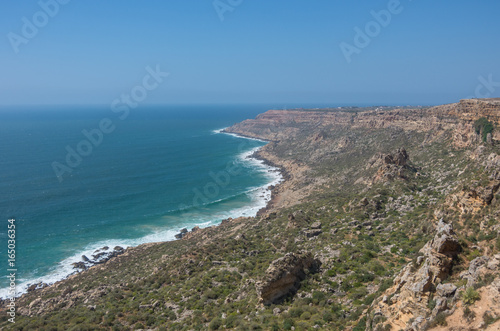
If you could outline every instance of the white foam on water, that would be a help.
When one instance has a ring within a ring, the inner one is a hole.
[[[250,205],[225,211],[215,214],[208,215],[201,213],[193,213],[189,223],[185,223],[184,226],[178,226],[174,229],[159,229],[149,234],[139,238],[133,239],[113,239],[96,242],[88,245],[71,256],[58,263],[48,274],[40,277],[25,279],[18,279],[16,283],[16,296],[19,296],[27,292],[28,287],[34,284],[45,283],[50,285],[56,282],[64,279],[78,272],[73,267],[73,263],[78,262],[82,262],[82,256],[84,255],[90,258],[99,250],[106,246],[110,248],[105,252],[112,252],[117,245],[124,248],[132,247],[147,243],[172,241],[182,228],[187,227],[197,226],[201,228],[216,225],[222,220],[227,218],[250,217],[256,216],[257,212],[268,204],[271,199],[271,191],[268,187],[277,185],[284,180],[278,168],[266,165],[264,161],[257,159],[251,156],[262,147],[257,147],[242,153],[237,156],[238,161],[258,169],[270,180],[264,185],[252,188],[246,192],[252,201]],[[222,132],[225,128],[211,131],[215,134],[223,133],[240,138],[266,142],[259,139],[243,137],[235,134]],[[0,298],[9,298],[9,287],[0,288]]]
[[[252,140],[262,142],[267,143],[268,141],[256,138],[243,136],[233,133],[225,132],[221,132],[227,128],[223,128],[225,129],[221,129],[219,133],[220,133],[232,136],[237,138],[244,139]],[[218,130],[213,130],[216,131]]]
[[[218,134],[223,133],[221,132],[227,128],[228,127],[224,127],[224,128],[212,130],[212,132],[211,130],[212,134]]]
[[[71,256],[61,261],[46,275],[34,278],[26,279],[16,279],[16,296],[19,296],[27,292],[28,287],[34,284],[45,283],[50,285],[56,282],[66,278],[71,275],[78,272],[73,266],[73,263],[82,262],[82,256],[84,255],[93,260],[92,255],[96,254],[98,249],[101,252],[112,252],[116,246],[119,246],[125,248],[136,246],[146,243],[167,241],[174,240],[174,236],[180,231],[170,230],[161,230],[136,239],[115,239],[105,240],[89,244],[81,250],[77,251]],[[7,298],[9,294],[9,288],[0,288],[0,298]],[[100,250],[106,246],[110,248],[107,250]],[[89,267],[91,264],[87,264]]]

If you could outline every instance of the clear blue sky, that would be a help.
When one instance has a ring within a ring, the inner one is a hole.
[[[370,11],[387,10],[389,1],[307,0],[246,0],[223,14],[224,21],[220,20],[211,0],[106,0],[73,0],[59,7],[59,11],[26,43],[17,45],[19,52],[15,53],[9,38],[9,32],[22,36],[23,16],[31,22],[41,8],[37,1],[4,1],[0,15],[0,104],[109,104],[117,97],[141,83],[146,73],[145,66],[158,66],[171,75],[155,90],[150,92],[144,103],[225,103],[420,104],[450,103],[475,94],[481,76],[500,83],[500,1],[431,0],[401,0],[401,13],[391,15],[391,22],[372,38],[370,44],[351,56],[351,63],[347,62],[339,45],[343,42],[354,45],[355,27],[363,29],[374,19]],[[496,86],[491,96],[500,96],[500,87]]]

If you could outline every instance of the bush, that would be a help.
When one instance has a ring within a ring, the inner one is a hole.
[[[303,311],[301,308],[291,308],[289,311],[289,313],[290,317],[295,318],[296,318],[302,315]]]
[[[441,312],[437,314],[432,324],[435,326],[447,326],[446,318],[447,316],[442,312]]]
[[[209,324],[209,329],[212,330],[218,330],[222,325],[223,324],[221,319],[217,317],[216,316]]]
[[[289,319],[285,319],[283,323],[283,328],[286,330],[291,330],[294,325],[293,320]]]
[[[307,312],[305,312],[299,317],[304,320],[309,320],[311,317],[311,313],[306,311]]]
[[[483,315],[483,321],[486,326],[492,324],[498,320],[498,319],[493,318],[492,316],[487,313],[489,312],[485,312]]]
[[[472,287],[468,287],[463,293],[462,291],[462,299],[465,305],[470,305],[480,299],[480,296],[478,292]]]
[[[467,306],[463,309],[463,315],[465,319],[469,322],[473,320],[475,318],[476,314]]]
[[[366,317],[363,317],[356,326],[353,330],[354,331],[364,331],[366,328]]]
[[[275,324],[272,325],[270,330],[273,331],[279,331],[280,329],[279,325]]]
[[[313,302],[314,304],[318,304],[320,301],[324,300],[326,296],[325,293],[318,291],[314,291],[313,294]]]
[[[330,312],[328,311],[326,311],[324,312],[322,317],[324,321],[328,323],[329,322],[333,321],[334,319],[334,315]]]

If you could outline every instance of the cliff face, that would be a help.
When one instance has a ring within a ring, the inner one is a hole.
[[[458,300],[457,286],[450,284],[442,284],[449,276],[453,261],[461,250],[457,237],[451,225],[440,221],[437,227],[437,235],[420,250],[423,255],[414,263],[408,264],[394,280],[394,286],[384,293],[382,297],[373,304],[373,311],[371,319],[377,316],[384,316],[395,329],[420,330],[439,313],[448,309],[448,301]],[[429,300],[433,300],[437,303],[429,314]]]
[[[450,109],[449,113],[459,118],[464,121],[472,122],[481,117],[485,117],[497,124],[500,124],[500,99],[464,99]]]
[[[372,110],[344,108],[323,110],[271,110],[250,120],[246,120],[227,129],[226,131],[252,137],[260,137],[272,141],[278,141],[297,134],[300,130],[301,123],[313,124],[315,128],[332,127],[330,128],[348,127],[352,129],[372,129],[397,128],[408,131],[429,132],[430,138],[447,130],[453,130],[455,146],[463,148],[478,142],[479,138],[474,129],[473,124],[477,119],[484,117],[496,124],[500,124],[500,99],[465,99],[458,103],[428,108],[394,108],[382,107]],[[493,134],[493,140],[500,141],[500,131],[496,130]]]

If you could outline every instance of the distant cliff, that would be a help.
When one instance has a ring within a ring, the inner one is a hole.
[[[482,117],[500,125],[500,99],[465,99],[457,103],[433,107],[415,108],[380,107],[368,110],[361,108],[339,108],[320,110],[304,110],[300,109],[286,110],[270,110],[263,114],[259,115],[254,119],[250,119],[234,125],[225,131],[252,137],[263,137],[271,141],[278,141],[286,138],[300,130],[300,123],[314,124],[315,129],[328,127],[335,128],[341,127],[373,129],[390,128],[398,128],[409,131],[430,132],[441,132],[445,130],[453,130],[456,136],[454,140],[459,145],[470,144],[474,138],[474,121]],[[496,130],[493,135],[494,140],[500,141],[500,130]]]

